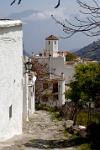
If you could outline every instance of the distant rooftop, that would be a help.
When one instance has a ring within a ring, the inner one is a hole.
[[[5,27],[9,27],[19,25],[23,24],[22,23],[20,20],[16,20],[4,19],[0,19],[0,26],[1,28]]]
[[[51,35],[44,40],[59,40],[59,38],[53,35]]]

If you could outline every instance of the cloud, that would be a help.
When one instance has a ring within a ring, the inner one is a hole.
[[[67,18],[69,20],[71,20],[71,18],[78,14],[79,14],[77,7],[75,7],[75,6],[71,4],[71,6],[68,6],[60,7],[56,9],[52,9],[46,10],[48,9],[44,10],[27,10],[20,12],[16,13],[12,13],[10,16],[10,18],[17,19],[21,19],[21,20],[26,22],[29,21],[27,22],[32,21],[36,21],[49,20],[51,17],[51,15],[54,15],[57,19],[64,20]]]
[[[73,16],[76,16],[74,15],[78,13],[76,9],[74,8],[71,9],[74,11],[69,11],[69,9],[67,8],[61,8],[61,7],[57,9],[47,10],[37,11],[33,11],[30,15],[24,16],[26,15],[22,16],[22,18],[21,19],[25,21],[36,21],[43,20],[47,20],[51,18],[51,15],[53,15],[58,19],[65,20],[65,18],[69,19]]]

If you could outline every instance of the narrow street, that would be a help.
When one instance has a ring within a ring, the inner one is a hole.
[[[33,117],[30,121],[26,123],[25,121],[24,125],[24,129],[23,127],[24,132],[23,135],[14,137],[13,139],[9,140],[5,143],[0,143],[0,150],[46,150],[44,149],[51,150],[75,150],[75,148],[71,147],[71,145],[68,141],[67,137],[65,137],[64,133],[63,122],[61,121],[56,120],[52,120],[51,116],[48,112],[44,111],[36,111]]]

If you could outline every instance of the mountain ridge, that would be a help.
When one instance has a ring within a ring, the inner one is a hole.
[[[95,41],[86,46],[82,48],[77,51],[74,52],[74,53],[82,58],[87,58],[93,60],[97,60],[98,61],[99,60],[100,62],[100,40],[96,41]]]

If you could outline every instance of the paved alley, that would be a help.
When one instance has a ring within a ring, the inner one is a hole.
[[[13,139],[9,140],[8,141],[4,143],[0,143],[0,150],[47,150],[73,150],[75,149],[71,147],[71,142],[64,136],[64,132],[63,123],[62,121],[54,120],[52,120],[52,118],[49,112],[43,111],[36,111],[32,118],[31,118],[29,122],[25,122],[24,125],[23,131],[24,131],[23,135],[14,137]]]

